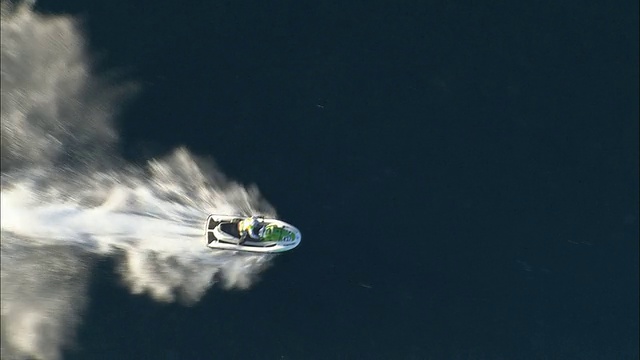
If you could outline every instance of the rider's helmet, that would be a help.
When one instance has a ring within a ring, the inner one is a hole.
[[[263,229],[257,229],[260,225],[260,221],[259,221],[257,216],[253,216],[244,220],[244,230],[253,238],[260,238]]]

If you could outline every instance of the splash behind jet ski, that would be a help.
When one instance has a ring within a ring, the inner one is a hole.
[[[215,249],[268,253],[275,253],[287,251],[296,247],[301,242],[301,234],[299,230],[293,226],[285,222],[280,220],[262,217],[246,217],[231,215],[219,215],[211,214],[207,219],[205,223],[205,238],[208,247]]]

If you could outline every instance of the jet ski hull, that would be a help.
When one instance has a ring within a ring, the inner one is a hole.
[[[298,246],[301,240],[301,234],[299,230],[293,226],[281,220],[266,218],[261,218],[269,233],[268,240],[256,241],[249,238],[241,244],[240,234],[238,230],[238,223],[246,217],[223,215],[219,215],[211,214],[207,219],[205,223],[205,239],[208,247],[214,249],[251,252],[262,253],[278,253],[288,251]]]

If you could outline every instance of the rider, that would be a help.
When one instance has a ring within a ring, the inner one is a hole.
[[[248,234],[252,240],[259,241],[261,240],[261,234],[262,230],[262,221],[259,220],[257,216],[252,216],[241,221],[238,225],[238,229],[241,236],[240,244],[244,243]]]

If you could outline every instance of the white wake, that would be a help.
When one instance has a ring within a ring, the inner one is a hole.
[[[3,359],[59,359],[65,347],[71,345],[87,301],[87,282],[94,260],[105,255],[121,259],[120,274],[133,293],[145,293],[160,301],[182,301],[187,304],[195,302],[218,280],[224,288],[247,288],[269,264],[270,256],[213,252],[204,246],[203,223],[208,213],[257,214],[276,216],[275,211],[252,186],[248,188],[229,180],[208,160],[198,159],[183,147],[163,158],[150,160],[144,169],[125,163],[115,152],[118,136],[111,123],[120,103],[136,91],[136,85],[93,73],[81,32],[73,18],[38,14],[29,6],[2,1],[1,46],[2,193],[1,198],[1,343]]]

